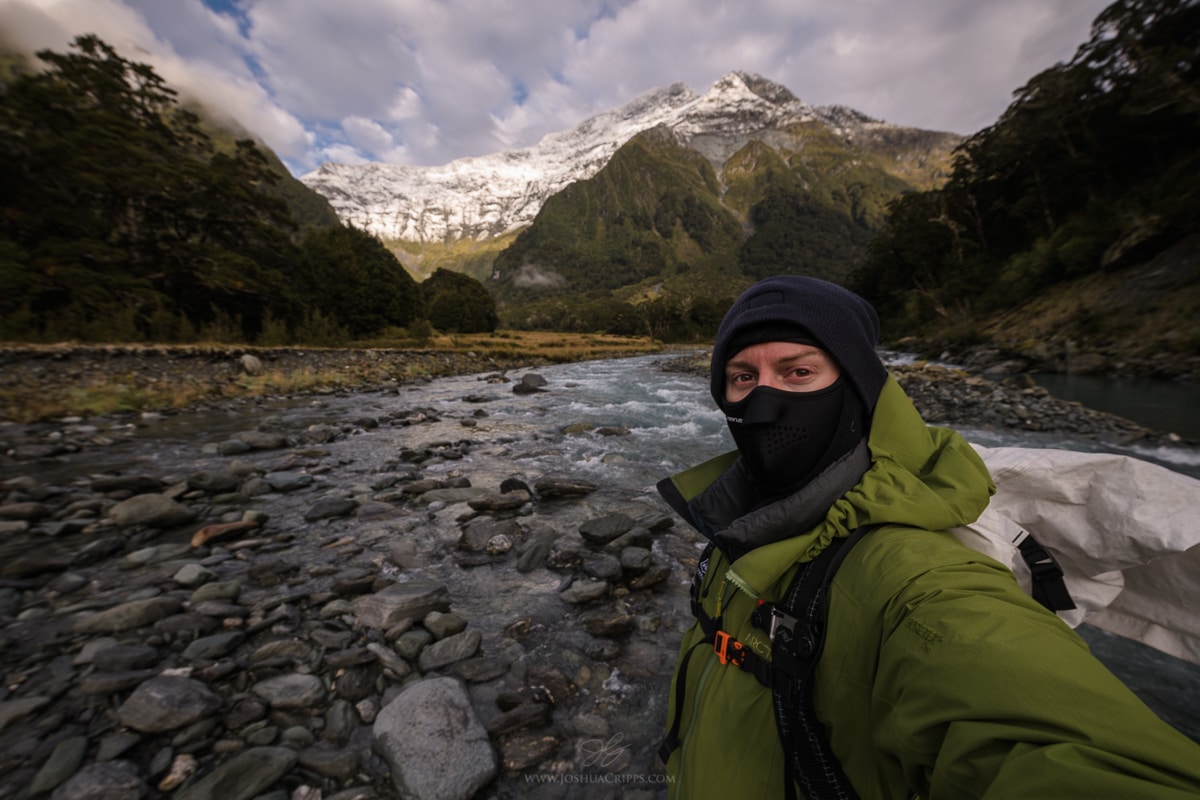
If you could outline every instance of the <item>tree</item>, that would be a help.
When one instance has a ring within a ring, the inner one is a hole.
[[[303,240],[301,264],[302,282],[308,296],[319,299],[319,307],[338,324],[345,326],[353,336],[360,336],[377,332],[388,326],[403,327],[423,315],[423,301],[420,288],[395,257],[377,238],[353,226],[314,231]]]
[[[498,323],[495,301],[480,282],[464,274],[439,268],[421,286],[428,310],[429,321],[437,329],[444,332],[477,333],[494,331]]]

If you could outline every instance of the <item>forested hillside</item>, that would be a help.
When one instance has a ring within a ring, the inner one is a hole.
[[[893,136],[856,140],[817,121],[794,124],[748,142],[718,165],[662,127],[645,131],[624,144],[593,178],[577,182],[548,199],[532,225],[497,257],[488,287],[498,298],[502,318],[513,327],[648,334],[666,340],[702,340],[712,336],[723,312],[738,292],[758,278],[784,271],[841,281],[865,259],[867,242],[883,223],[888,202],[903,192],[931,185],[943,163],[948,167],[950,135],[888,127]]]
[[[850,286],[874,301],[892,335],[917,334],[947,346],[1001,337],[1008,346],[1020,346],[1022,339],[1057,337],[1113,350],[1112,358],[1131,358],[1164,348],[1192,354],[1200,352],[1200,288],[1189,238],[1200,234],[1200,5],[1191,0],[1118,0],[1096,19],[1090,40],[1081,46],[1072,60],[1038,74],[1016,92],[1013,103],[996,123],[971,137],[958,148],[952,174],[943,188],[901,196],[892,204],[887,225],[870,244],[868,262],[851,276]],[[1161,254],[1155,273],[1132,281],[1136,271]],[[1040,323],[1053,318],[1053,330]]]
[[[30,341],[231,341],[336,343],[426,317],[423,293],[393,255],[373,236],[341,225],[325,200],[292,178],[272,152],[217,128],[178,102],[176,94],[150,67],[124,59],[99,38],[86,35],[67,53],[39,52],[40,65],[17,66],[8,58],[0,87],[0,339]]]

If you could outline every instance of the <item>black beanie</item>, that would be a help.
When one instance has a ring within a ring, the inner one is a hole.
[[[873,412],[877,398],[887,378],[887,372],[875,349],[879,334],[879,322],[876,312],[868,302],[846,289],[833,283],[814,278],[785,275],[764,279],[746,290],[734,303],[724,317],[717,334],[711,360],[711,393],[719,407],[724,402],[725,364],[746,346],[767,341],[798,341],[800,336],[780,336],[779,331],[797,327],[811,337],[815,344],[831,355],[862,400],[868,414]]]

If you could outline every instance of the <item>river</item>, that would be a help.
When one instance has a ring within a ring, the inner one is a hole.
[[[468,454],[459,460],[432,460],[421,468],[426,477],[468,476],[474,486],[493,488],[512,476],[532,484],[542,476],[584,478],[601,487],[596,496],[576,504],[537,511],[526,523],[546,522],[567,531],[596,514],[644,508],[651,513],[665,511],[653,487],[661,478],[732,447],[722,416],[713,408],[706,379],[661,369],[668,355],[547,366],[534,370],[548,380],[545,392],[515,395],[512,382],[490,382],[482,374],[441,379],[396,390],[271,399],[108,423],[102,421],[31,426],[44,439],[71,435],[70,426],[89,427],[112,444],[40,462],[0,462],[0,479],[35,473],[41,481],[67,485],[110,470],[159,476],[186,476],[218,457],[209,448],[250,427],[302,432],[312,425],[334,425],[344,434],[324,447],[328,471],[317,478],[327,492],[369,482],[394,469],[403,448],[423,448],[435,442],[472,441]],[[697,551],[679,528],[655,543],[655,557],[672,563],[674,579],[653,594],[652,606],[638,611],[639,625],[615,660],[602,667],[584,657],[596,644],[563,614],[562,575],[544,569],[522,574],[504,564],[464,569],[447,556],[461,532],[452,512],[409,517],[411,534],[432,556],[422,569],[449,586],[455,609],[483,633],[485,651],[514,619],[527,618],[532,631],[522,641],[524,660],[575,675],[591,663],[594,702],[614,705],[612,733],[623,735],[638,764],[651,764],[654,743],[662,732],[667,681],[677,644],[688,621],[684,564]],[[1140,645],[1085,626],[1080,630],[1098,656],[1162,717],[1200,741],[1200,668]],[[1184,447],[1138,450],[1048,434],[961,428],[968,440],[987,446],[1011,445],[1117,451],[1153,460],[1185,474],[1200,476],[1200,449]],[[274,531],[318,532],[308,547],[316,548],[342,530],[361,534],[369,527],[347,519],[342,528],[306,526],[302,512],[312,501],[297,495],[267,495]],[[428,408],[437,422],[410,426],[363,426],[358,419],[394,420],[403,409]],[[499,796],[522,796],[518,786],[505,784]],[[278,454],[244,455],[274,463]],[[570,425],[586,429],[580,435],[563,432]]]

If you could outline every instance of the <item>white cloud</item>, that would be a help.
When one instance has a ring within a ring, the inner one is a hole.
[[[759,72],[815,104],[839,103],[902,124],[968,133],[993,122],[1008,104],[1012,92],[1040,70],[1071,56],[1108,0],[890,0],[498,0],[239,0],[234,11],[215,12],[196,0],[0,0],[0,28],[27,48],[63,48],[76,33],[95,32],[131,59],[149,62],[176,87],[258,135],[299,172],[330,158],[428,164],[523,146],[654,88],[682,80],[698,92],[732,69]]]

